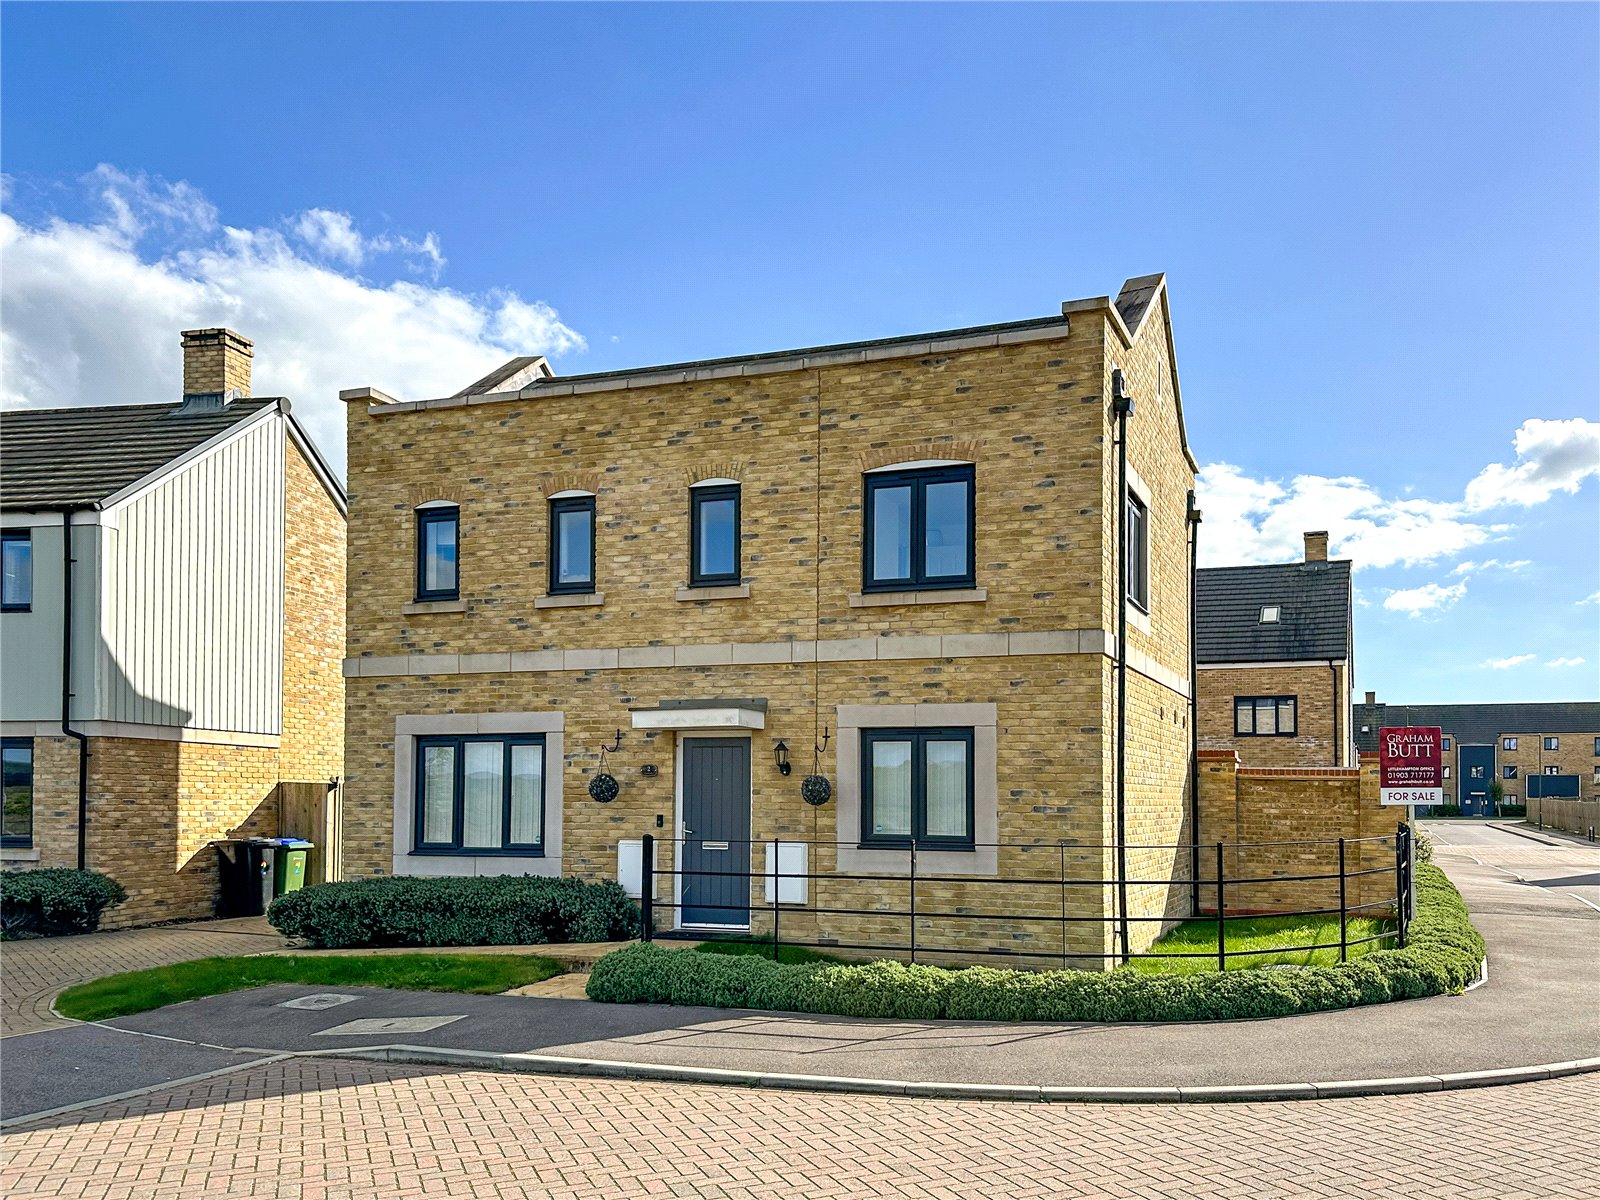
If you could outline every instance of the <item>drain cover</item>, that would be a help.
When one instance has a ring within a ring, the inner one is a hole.
[[[358,995],[331,993],[318,993],[297,998],[281,1003],[276,1007],[300,1010],[320,1010],[332,1008],[359,999]]]
[[[357,1019],[319,1032],[316,1036],[343,1036],[372,1035],[390,1033],[417,1033],[426,1032],[465,1018],[464,1015]]]

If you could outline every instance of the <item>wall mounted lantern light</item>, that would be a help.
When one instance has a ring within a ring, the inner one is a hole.
[[[780,739],[774,747],[774,759],[779,774],[786,777],[790,774],[792,769],[789,759],[789,751],[785,741]]]

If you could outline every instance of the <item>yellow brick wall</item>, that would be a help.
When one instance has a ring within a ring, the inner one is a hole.
[[[1347,766],[1350,712],[1347,671],[1342,664],[1332,669],[1323,664],[1312,666],[1280,666],[1266,665],[1230,668],[1203,668],[1198,672],[1200,745],[1206,749],[1234,749],[1246,766]],[[1297,699],[1297,732],[1294,737],[1234,736],[1234,698],[1288,695]]]

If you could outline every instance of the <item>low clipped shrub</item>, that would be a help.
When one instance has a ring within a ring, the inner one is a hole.
[[[783,964],[764,957],[694,954],[644,943],[612,953],[596,962],[587,985],[589,998],[603,1002],[697,1005],[869,1017],[1003,1021],[1197,1021],[1286,1016],[1460,991],[1478,976],[1484,947],[1459,894],[1437,867],[1417,867],[1418,916],[1409,926],[1407,947],[1373,951],[1344,963],[1287,970],[1258,969],[1176,975],[1058,970],[1035,973],[980,966],[952,969],[892,962]]]
[[[91,932],[97,929],[104,910],[125,901],[126,893],[122,886],[106,875],[92,871],[67,868],[43,868],[31,870],[0,873],[0,938],[13,939]]]
[[[267,913],[268,921],[285,936],[315,947],[515,945],[612,941],[638,936],[639,908],[616,882],[589,883],[575,879],[504,875],[485,877],[381,877],[324,884],[289,893],[273,901]]]

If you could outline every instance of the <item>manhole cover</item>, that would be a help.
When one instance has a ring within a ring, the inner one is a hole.
[[[348,1036],[426,1032],[462,1019],[464,1015],[401,1017],[358,1019],[319,1032],[316,1036]]]
[[[332,1008],[359,999],[358,995],[331,993],[319,993],[293,999],[279,1004],[277,1007],[300,1010],[320,1010]]]

